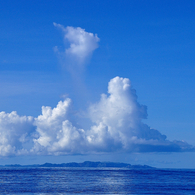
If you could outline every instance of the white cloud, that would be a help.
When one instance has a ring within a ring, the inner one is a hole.
[[[141,105],[137,102],[137,98],[135,90],[131,87],[130,80],[126,78],[115,77],[109,82],[108,89],[109,96],[103,94],[99,102],[95,104],[90,107],[90,116],[92,121],[96,123],[92,128],[88,136],[88,139],[91,144],[102,147],[102,144],[108,148],[103,148],[103,150],[122,149],[127,150],[134,150],[132,145],[143,140],[159,140],[164,141],[167,137],[156,130],[152,129],[148,126],[142,123],[142,119],[147,118],[147,110],[145,106]]]
[[[81,152],[83,148],[82,147],[84,139],[84,130],[80,129],[78,129],[72,125],[72,123],[67,119],[68,117],[68,113],[71,101],[71,100],[67,98],[66,100],[62,102],[62,101],[59,102],[56,108],[52,109],[51,107],[42,107],[42,115],[38,116],[39,117],[35,119],[35,125],[36,125],[39,136],[37,139],[34,139],[34,143],[35,143],[34,147],[32,151],[35,153],[48,154],[54,154],[56,155],[64,153],[74,153]]]
[[[16,115],[18,114],[14,111],[10,113],[0,112],[0,155],[4,156],[11,155],[28,153],[28,148],[33,146],[31,141],[32,141],[33,133],[35,129],[33,126],[33,117],[22,116]]]
[[[64,60],[65,60],[66,66],[73,66],[82,67],[86,61],[91,55],[96,48],[98,48],[98,44],[99,40],[100,40],[96,34],[94,35],[93,33],[87,32],[83,29],[79,27],[76,28],[69,26],[65,28],[65,27],[59,24],[54,23],[54,25],[62,30],[64,34],[64,41],[66,44],[67,40],[70,45],[70,47],[66,49],[64,53],[59,53]],[[58,49],[59,48],[55,47],[55,51],[58,51]]]
[[[35,144],[34,149],[34,153],[55,154],[79,153],[108,152],[122,151],[129,152],[177,152],[194,150],[193,148],[185,142],[171,142],[167,140],[165,135],[162,135],[159,131],[152,129],[147,125],[142,123],[142,119],[147,118],[147,110],[145,106],[139,104],[137,100],[136,92],[132,87],[129,79],[125,78],[115,77],[109,82],[108,89],[108,95],[102,94],[101,98],[99,102],[90,106],[89,111],[89,117],[94,125],[89,129],[84,129],[86,130],[76,128],[71,121],[68,113],[71,103],[70,99],[67,99],[63,102],[59,102],[56,108],[52,109],[49,107],[42,107],[42,115],[35,119],[35,123],[39,137],[34,140]]]
[[[57,106],[54,108],[42,106],[42,114],[35,118],[28,116],[20,116],[14,111],[10,113],[0,112],[0,156],[12,155],[33,154],[53,155],[87,153],[110,152],[122,151],[123,152],[175,152],[194,151],[195,148],[183,141],[172,141],[167,140],[166,136],[161,134],[158,130],[152,129],[141,121],[147,117],[147,111],[146,107],[138,103],[136,92],[132,87],[129,79],[125,78],[116,77],[111,79],[108,86],[108,95],[102,94],[99,102],[92,104],[89,108],[89,118],[93,124],[89,129],[85,129],[77,128],[72,121],[72,118],[70,110],[71,106],[71,100],[68,98],[63,101],[58,102]]]
[[[88,133],[87,139],[92,146],[94,150],[103,151],[115,151],[138,152],[173,152],[190,151],[195,149],[185,142],[171,142],[166,139],[166,136],[161,134],[158,130],[152,129],[141,121],[147,117],[147,110],[146,106],[140,105],[137,100],[136,91],[132,87],[129,79],[125,78],[115,77],[109,82],[108,89],[108,96],[103,93],[99,102],[91,106],[89,110],[92,121],[96,123],[91,129]]]

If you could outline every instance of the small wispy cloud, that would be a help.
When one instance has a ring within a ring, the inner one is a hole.
[[[63,101],[58,102],[57,106],[53,109],[48,106],[42,106],[42,114],[34,118],[30,116],[20,116],[14,111],[10,113],[0,112],[0,156],[31,154],[57,155],[66,154],[78,154],[110,152],[157,152],[176,152],[195,151],[194,147],[183,141],[169,141],[166,136],[162,134],[157,130],[151,128],[142,122],[143,119],[147,118],[147,108],[138,102],[136,92],[132,87],[129,79],[120,77],[116,77],[111,79],[108,85],[108,94],[102,94],[100,100],[96,103],[91,105],[88,109],[88,117],[93,125],[87,129],[78,128],[75,124],[75,117],[73,122],[72,119],[72,113],[70,112],[71,104],[71,99],[67,98]]]
[[[57,51],[62,60],[64,65],[70,69],[79,68],[83,68],[86,62],[91,56],[94,50],[98,48],[98,43],[100,40],[97,35],[89,32],[86,32],[85,29],[78,27],[75,28],[70,26],[66,27],[60,24],[54,23],[53,23],[55,27],[56,27],[62,30],[64,38],[64,42],[66,43],[68,42],[69,43],[69,47],[64,49],[66,50],[62,52],[61,53],[56,45],[55,49],[56,53]]]

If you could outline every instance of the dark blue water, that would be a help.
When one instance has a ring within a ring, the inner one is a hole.
[[[26,195],[39,194],[43,195],[48,194],[67,194],[65,195],[74,194],[133,194],[137,195],[146,194],[155,194],[184,195],[188,195],[195,194],[195,170],[178,170],[174,169],[164,170],[157,169],[151,170],[141,170],[119,169],[98,169],[58,168],[0,168],[0,194],[24,194]]]

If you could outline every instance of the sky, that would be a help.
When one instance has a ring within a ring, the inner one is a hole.
[[[195,24],[194,1],[168,0],[161,1],[151,0],[108,0],[104,1],[74,0],[70,1],[64,0],[28,0],[8,1],[0,1],[0,136],[0,164],[35,164],[49,162],[53,163],[93,161],[103,161],[124,162],[132,164],[144,164],[161,168],[195,168],[195,72],[195,35]]]

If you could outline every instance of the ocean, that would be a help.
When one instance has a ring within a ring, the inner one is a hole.
[[[5,168],[0,168],[0,194],[18,194],[30,195],[63,194],[67,195],[78,194],[128,194],[138,195],[147,194],[149,195],[154,194],[162,195],[164,194],[171,195],[188,195],[195,194],[195,170],[181,169],[134,169],[134,170],[126,168],[54,168],[17,168],[13,167]]]

